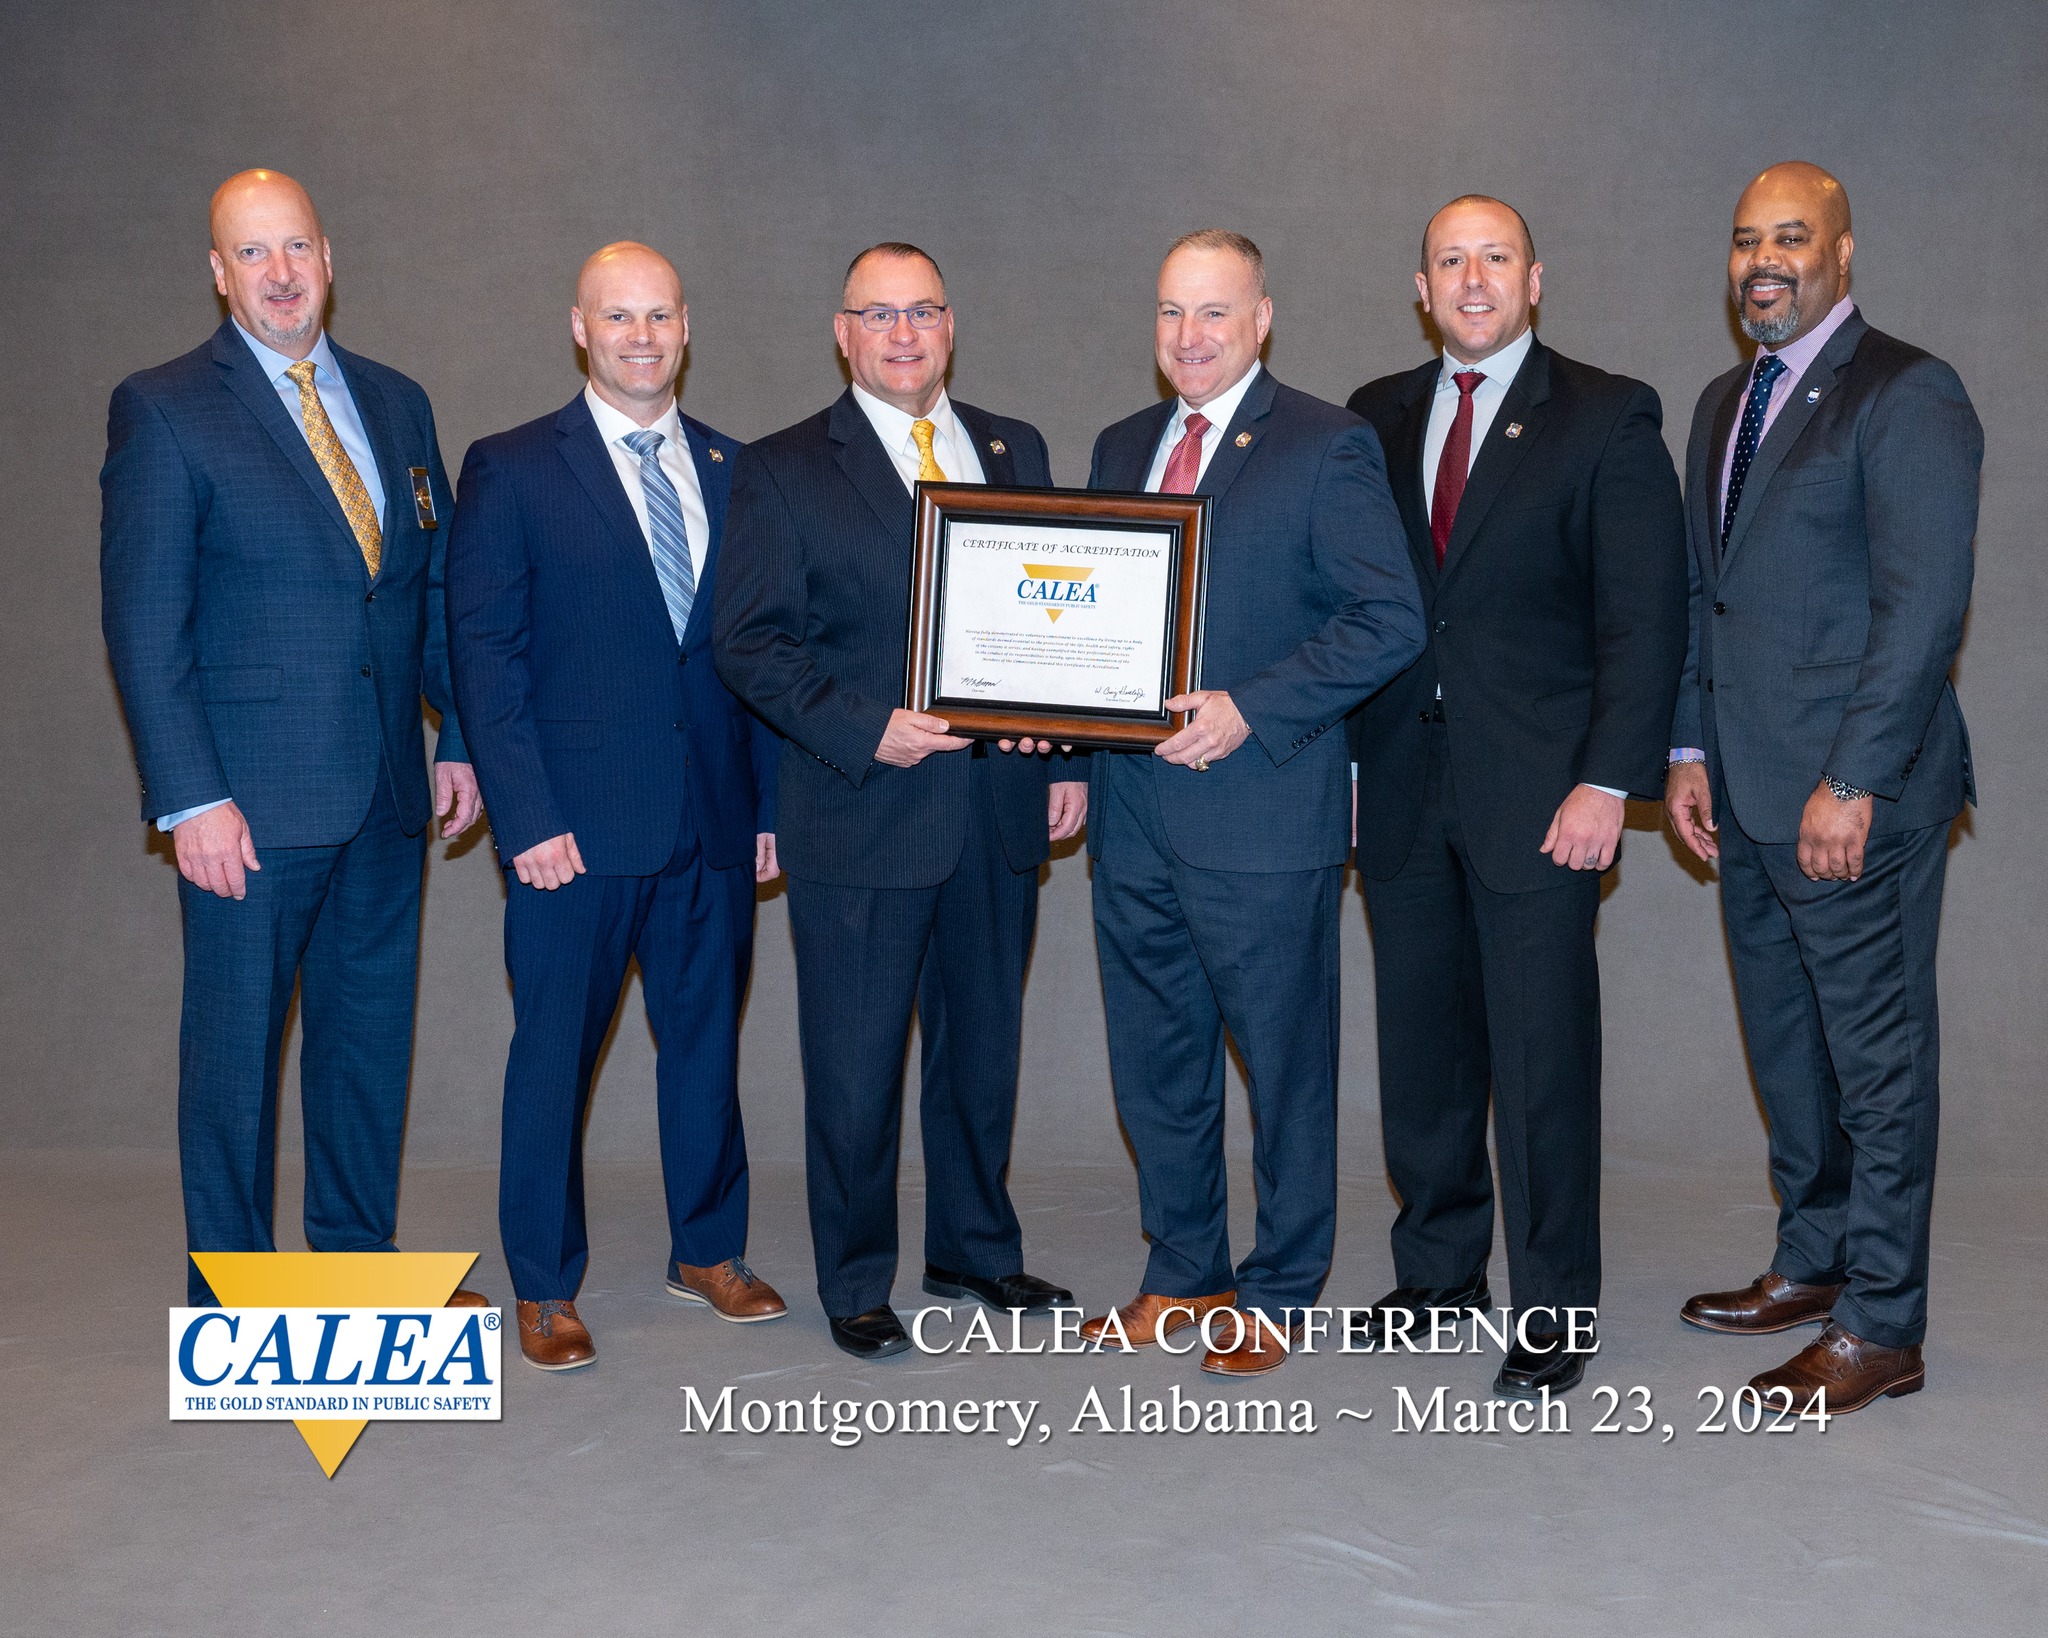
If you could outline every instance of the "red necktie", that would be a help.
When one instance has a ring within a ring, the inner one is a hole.
[[[1203,437],[1212,423],[1197,411],[1189,415],[1184,424],[1184,435],[1171,452],[1160,485],[1159,493],[1193,494],[1200,468]]]
[[[1470,461],[1474,391],[1486,379],[1482,371],[1460,371],[1453,377],[1460,394],[1451,429],[1443,446],[1435,478],[1431,512],[1431,532],[1437,567],[1442,570],[1457,511],[1466,483]]]

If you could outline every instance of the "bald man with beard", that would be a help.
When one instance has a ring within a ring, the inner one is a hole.
[[[178,867],[184,963],[177,1127],[189,1251],[272,1251],[278,1082],[284,1024],[296,988],[301,1002],[306,1241],[318,1252],[392,1249],[414,1026],[423,864],[434,815],[452,837],[477,818],[477,789],[448,685],[441,579],[448,496],[430,403],[416,382],[333,343],[323,330],[332,255],[311,198],[293,178],[258,168],[228,178],[210,201],[211,272],[228,313],[208,342],[174,361],[126,378],[112,396],[102,490],[103,629],[141,772],[141,819],[171,834]],[[429,779],[421,695],[442,715]],[[215,1301],[196,1264],[187,1262],[188,1302]]]
[[[629,961],[637,959],[657,1051],[657,1112],[671,1242],[665,1289],[736,1324],[783,1315],[784,1302],[745,1262],[749,1180],[736,1083],[738,1016],[751,961],[756,882],[775,877],[775,739],[721,684],[709,656],[712,605],[737,442],[678,412],[675,390],[690,331],[680,278],[668,260],[642,244],[613,243],[583,264],[568,321],[588,364],[588,384],[559,411],[472,445],[465,461],[449,558],[449,641],[456,696],[475,725],[475,759],[506,881],[505,949],[516,1017],[504,1088],[500,1216],[525,1358],[544,1371],[591,1365],[595,1347],[574,1303],[590,1256],[584,1220],[581,1138],[593,1072],[618,1004]]]
[[[1672,732],[1665,802],[1674,832],[1702,861],[1716,861],[1745,1043],[1766,1114],[1779,1223],[1770,1268],[1744,1288],[1692,1296],[1682,1318],[1706,1330],[1754,1336],[1821,1322],[1821,1336],[1784,1365],[1751,1379],[1768,1404],[1842,1412],[1921,1389],[1939,1098],[1936,952],[1950,823],[1976,795],[1967,731],[1950,678],[1970,594],[1983,430],[1951,366],[1868,325],[1848,292],[1854,245],[1847,194],[1824,169],[1800,161],[1772,166],[1749,183],[1735,209],[1728,268],[1731,300],[1757,354],[1708,386],[1694,415],[1687,460],[1687,528],[1691,555],[1690,644]]]

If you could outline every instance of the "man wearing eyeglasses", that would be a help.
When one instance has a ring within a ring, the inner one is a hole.
[[[863,1359],[904,1352],[910,1342],[889,1302],[897,1265],[896,1183],[903,1061],[913,1005],[922,1032],[921,1130],[927,1182],[925,1292],[1036,1312],[1071,1303],[1071,1293],[1023,1272],[1021,1231],[1005,1185],[1016,1096],[1024,971],[1035,923],[1038,866],[1086,817],[1086,783],[1057,777],[1027,745],[1005,752],[951,734],[946,720],[901,708],[917,481],[1050,487],[1047,447],[1035,427],[950,401],[944,387],[955,329],[938,266],[918,247],[892,241],[860,253],[849,267],[834,328],[852,383],[828,409],[746,448],[737,460],[715,632],[718,669],[731,688],[786,738],[780,765],[779,854],[788,876],[806,1100],[807,1182],[819,1291],[835,1344]]]

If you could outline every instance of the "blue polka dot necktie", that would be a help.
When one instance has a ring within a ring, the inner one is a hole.
[[[645,428],[626,435],[622,441],[638,457],[652,545],[652,557],[678,643],[682,642],[694,601],[696,587],[681,503],[675,486],[658,461],[658,452],[665,440],[663,434]]]
[[[1751,386],[1737,435],[1725,501],[1720,540],[1721,551],[1725,551],[1747,476],[1757,451],[1775,383],[1787,370],[1778,355],[1766,352],[1757,359]]]

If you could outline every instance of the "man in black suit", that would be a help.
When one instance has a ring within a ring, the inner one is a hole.
[[[1826,1320],[1820,1339],[1751,1385],[1840,1413],[1921,1388],[1938,1107],[1936,951],[1950,824],[1976,793],[1967,732],[1949,676],[1970,594],[1983,432],[1960,380],[1946,363],[1868,326],[1847,293],[1854,246],[1847,198],[1836,179],[1814,165],[1792,162],[1763,171],[1737,203],[1729,266],[1731,297],[1758,355],[1708,386],[1695,412],[1686,462],[1692,581],[1690,643],[1672,734],[1666,804],[1675,832],[1702,860],[1716,859],[1745,1042],[1769,1123],[1771,1173],[1780,1208],[1772,1266],[1746,1288],[1691,1297],[1682,1317],[1709,1330],[1756,1334]]]
[[[944,387],[955,327],[937,264],[915,246],[888,242],[854,258],[834,326],[852,384],[828,409],[747,448],[737,462],[715,636],[720,675],[786,739],[780,764],[779,853],[788,875],[806,1102],[807,1182],[820,1296],[837,1345],[861,1358],[900,1353],[910,1342],[888,1301],[897,1266],[896,1182],[903,1060],[913,1004],[923,1021],[922,1139],[927,1176],[925,1291],[1036,1311],[1071,1302],[1070,1293],[1022,1271],[1021,1229],[1005,1188],[1020,1054],[1023,979],[1035,922],[1039,864],[1085,819],[1086,785],[1049,777],[1046,760],[1019,747],[1005,753],[950,734],[945,720],[902,709],[915,482],[921,480],[1050,486],[1046,443],[1032,426],[951,402]]]
[[[1374,943],[1385,1161],[1402,1204],[1391,1235],[1398,1285],[1379,1308],[1488,1310],[1494,1193],[1485,1137],[1492,1103],[1514,1301],[1523,1316],[1494,1391],[1524,1397],[1575,1386],[1585,1366],[1565,1310],[1595,1308],[1599,1297],[1600,1011],[1594,932],[1602,875],[1616,855],[1629,792],[1656,794],[1685,641],[1682,500],[1651,387],[1571,360],[1542,345],[1530,327],[1543,272],[1521,214],[1494,199],[1470,195],[1447,204],[1427,225],[1417,289],[1443,340],[1442,357],[1362,387],[1349,402],[1383,440],[1431,635],[1421,659],[1353,718],[1350,735],[1358,770],[1357,853]]]
[[[1201,687],[1166,702],[1191,720],[1153,752],[1097,754],[1090,831],[1096,929],[1116,1104],[1138,1162],[1142,1223],[1152,1245],[1139,1296],[1082,1329],[1140,1346],[1200,1323],[1210,1373],[1251,1376],[1281,1365],[1328,1273],[1334,1237],[1340,878],[1346,847],[1349,776],[1340,725],[1349,711],[1412,660],[1422,644],[1421,609],[1375,435],[1348,412],[1278,384],[1259,362],[1273,314],[1258,246],[1237,233],[1206,229],[1176,241],[1159,270],[1155,360],[1178,394],[1106,429],[1095,443],[1091,488],[1197,494],[1213,498]],[[1248,1068],[1258,1206],[1255,1244],[1234,1271],[1230,1261],[1222,1141],[1226,1028]]]

